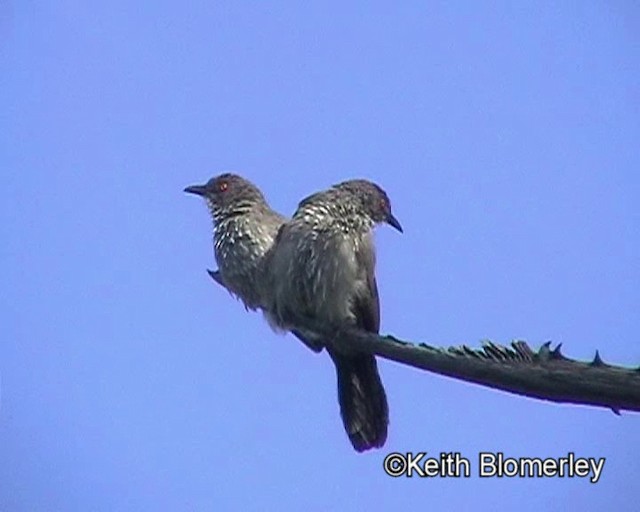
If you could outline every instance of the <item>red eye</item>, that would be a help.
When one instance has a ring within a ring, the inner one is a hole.
[[[222,192],[226,191],[228,187],[228,183],[225,181],[224,181],[220,183],[219,182],[218,189],[221,193]]]

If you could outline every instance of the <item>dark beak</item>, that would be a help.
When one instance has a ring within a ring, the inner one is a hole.
[[[207,190],[205,185],[192,185],[192,186],[185,187],[184,192],[190,193],[202,196],[206,195]]]
[[[400,232],[403,233],[403,229],[401,225],[397,219],[390,213],[389,212],[388,218],[387,216],[386,222]]]

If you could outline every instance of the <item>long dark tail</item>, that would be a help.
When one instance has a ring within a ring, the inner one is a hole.
[[[355,450],[359,452],[383,446],[387,437],[388,415],[388,405],[385,391],[378,372],[375,356],[363,354],[348,356],[328,351],[336,367],[339,405],[344,427]]]

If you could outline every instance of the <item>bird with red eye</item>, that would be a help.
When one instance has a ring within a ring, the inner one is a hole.
[[[353,327],[378,334],[380,326],[380,306],[375,273],[375,250],[372,229],[384,221],[402,232],[400,224],[392,214],[389,199],[381,187],[368,180],[356,179],[342,182],[326,190],[315,193],[302,200],[292,218],[282,226],[272,247],[265,257],[266,309],[270,323],[284,329],[295,328],[308,339],[321,344],[326,341],[321,334],[313,331],[320,325],[328,332]],[[386,394],[374,355],[354,351],[344,353],[332,346],[326,346],[336,369],[339,405],[344,428],[355,450],[359,452],[384,446],[387,437],[389,412]]]
[[[232,211],[240,205],[247,204],[254,201],[261,205],[264,201],[264,197],[257,187],[243,178],[235,174],[229,173],[225,173],[212,178],[205,185],[193,185],[185,188],[184,191],[190,193],[200,196],[204,198],[213,216],[215,221],[231,216]]]
[[[370,181],[362,179],[353,179],[334,185],[333,188],[351,193],[354,197],[354,201],[358,201],[374,222],[386,222],[400,232],[404,231],[398,219],[392,214],[391,209],[390,201],[385,191],[378,185]]]

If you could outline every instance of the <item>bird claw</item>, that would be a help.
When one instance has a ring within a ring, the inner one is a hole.
[[[339,326],[340,327],[335,327],[330,330],[329,333],[330,342],[333,348],[338,352],[344,355],[350,355],[354,353],[354,351],[351,346],[349,342],[348,331],[350,329]]]
[[[222,279],[222,277],[219,270],[213,271],[207,268],[207,272],[210,277],[218,284],[226,288],[226,286]]]

